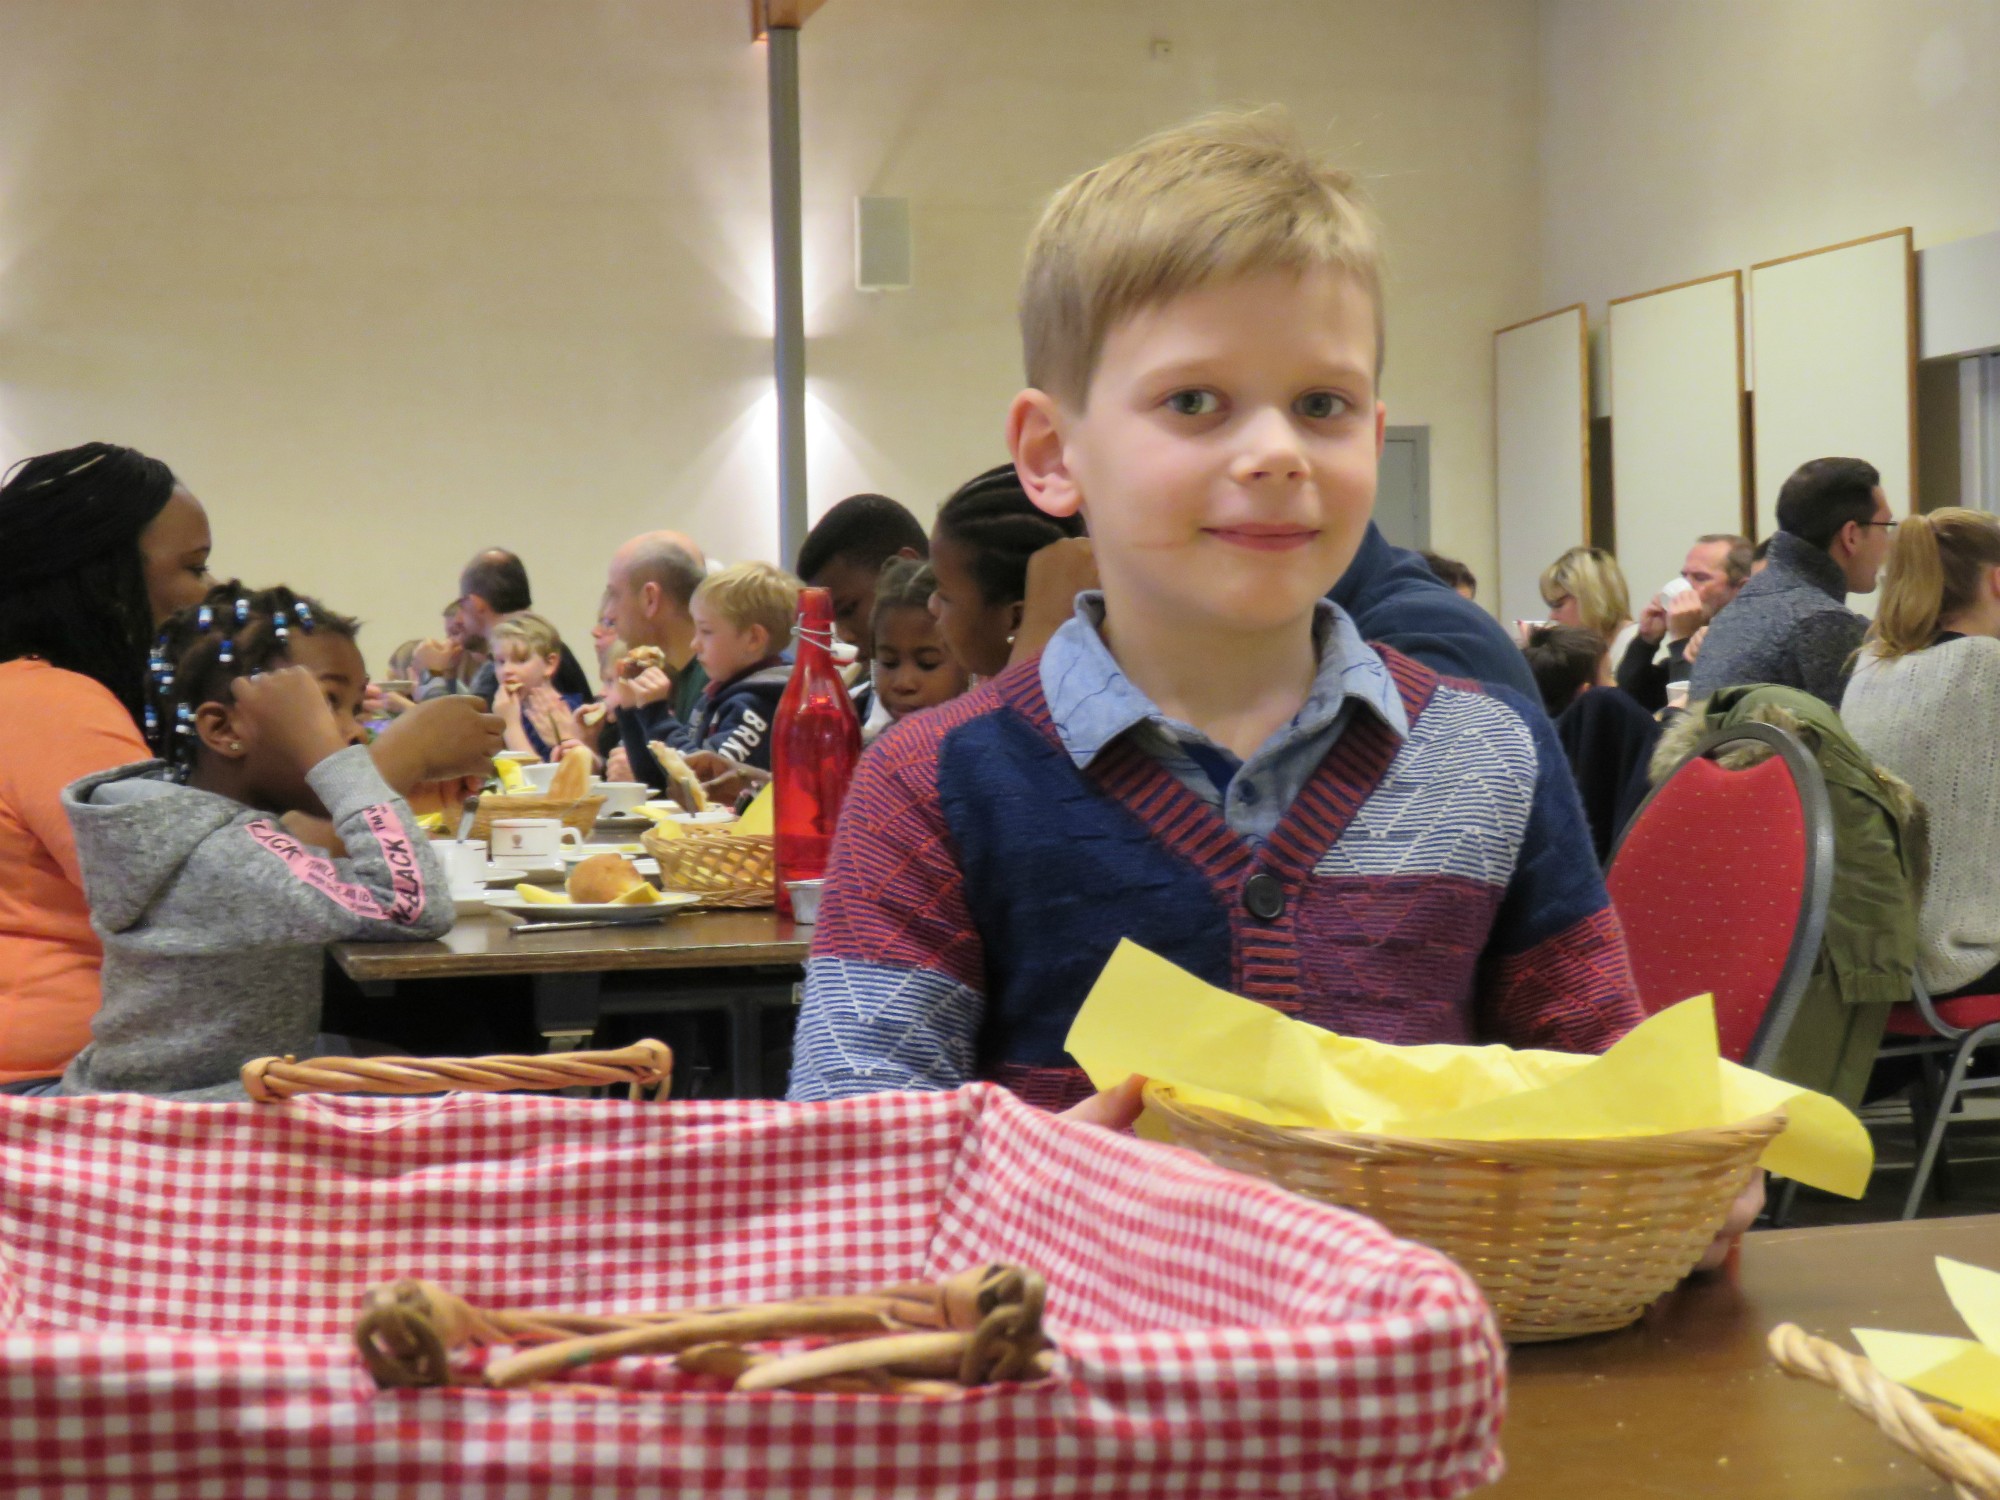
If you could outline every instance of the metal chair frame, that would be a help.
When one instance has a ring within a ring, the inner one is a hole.
[[[2000,1038],[2000,1021],[1971,1028],[1957,1027],[1944,1020],[1920,979],[1913,977],[1913,1002],[1933,1037],[1886,1044],[1878,1051],[1878,1058],[1915,1057],[1920,1070],[1913,1086],[1911,1108],[1913,1132],[1920,1145],[1912,1182],[1900,1216],[1904,1220],[1915,1219],[1934,1171],[1942,1184],[1949,1181],[1948,1163],[1940,1158],[1946,1128],[1951,1121],[1953,1106],[1966,1094],[2000,1088],[2000,1078],[1967,1078],[1967,1069],[1979,1048]],[[1940,1060],[1948,1053],[1952,1060],[1940,1079]]]

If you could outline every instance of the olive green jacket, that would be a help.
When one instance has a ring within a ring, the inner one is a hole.
[[[1917,917],[1930,858],[1922,808],[1907,785],[1872,762],[1848,735],[1835,709],[1811,694],[1780,686],[1750,685],[1719,690],[1665,736],[1650,769],[1657,783],[1686,759],[1703,733],[1748,722],[1773,724],[1798,736],[1815,757],[1824,777],[1835,830],[1835,873],[1824,939],[1797,1015],[1772,1071],[1775,1075],[1856,1105],[1863,1094],[1891,1005],[1911,998],[1916,961]]]

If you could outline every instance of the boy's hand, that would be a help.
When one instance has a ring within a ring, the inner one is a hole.
[[[242,743],[307,771],[347,746],[316,675],[302,666],[290,666],[233,680],[231,686],[235,703],[234,725]]]
[[[392,722],[373,743],[370,751],[379,771],[392,788],[405,795],[420,783],[463,778],[483,780],[490,773],[492,758],[503,746],[504,721],[500,715],[483,711],[474,697],[453,694],[417,704]]]
[[[1699,1271],[1712,1270],[1722,1266],[1743,1235],[1753,1224],[1765,1205],[1765,1172],[1760,1168],[1753,1171],[1749,1180],[1732,1204],[1723,1225],[1695,1268]]]
[[[684,758],[690,769],[699,781],[711,802],[727,807],[733,805],[743,792],[759,790],[771,780],[771,773],[747,766],[711,751],[697,750],[685,753]]]
[[[1122,1131],[1131,1127],[1143,1109],[1143,1090],[1146,1080],[1141,1075],[1132,1075],[1113,1088],[1101,1091],[1061,1112],[1058,1118]]]
[[[1023,660],[1044,648],[1055,632],[1073,615],[1076,594],[1099,586],[1100,580],[1089,538],[1065,538],[1033,553],[1028,562],[1022,618],[1010,656],[1010,664]]]
[[[622,685],[632,707],[650,706],[671,696],[673,689],[673,682],[664,671],[655,667],[648,667],[635,678],[629,680]]]

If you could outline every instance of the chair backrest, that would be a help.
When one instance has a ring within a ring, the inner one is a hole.
[[[1650,1014],[1695,994],[1714,993],[1722,1056],[1763,1071],[1774,1064],[1797,1011],[1823,938],[1834,869],[1833,823],[1825,783],[1814,757],[1792,734],[1772,726],[1751,723],[1713,732],[1699,742],[1692,757],[1649,795],[1624,832],[1607,871],[1607,887],[1625,932],[1643,1006]],[[1745,769],[1727,770],[1711,757],[1747,742],[1761,743],[1776,753]]]

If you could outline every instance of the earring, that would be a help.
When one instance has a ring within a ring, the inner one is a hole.
[[[240,752],[242,748],[240,742],[232,741],[229,745],[229,749],[233,752]]]

